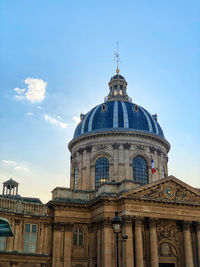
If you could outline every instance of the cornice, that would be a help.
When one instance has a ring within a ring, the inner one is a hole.
[[[133,131],[120,131],[116,132],[112,131],[106,131],[102,132],[93,132],[80,136],[77,138],[73,139],[69,142],[68,147],[71,153],[73,146],[78,144],[84,141],[96,138],[103,137],[117,136],[136,137],[152,140],[157,142],[163,145],[167,150],[167,153],[170,149],[170,145],[169,142],[165,139],[161,137],[154,134],[147,133],[143,132]]]

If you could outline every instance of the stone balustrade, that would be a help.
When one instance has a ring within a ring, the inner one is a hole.
[[[49,214],[48,208],[46,205],[37,203],[30,203],[18,200],[4,198],[0,198],[0,211],[6,212],[6,211],[10,212],[14,212],[20,214],[30,215],[41,216],[48,216]]]

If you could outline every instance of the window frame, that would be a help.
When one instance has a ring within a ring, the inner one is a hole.
[[[73,233],[73,246],[84,246],[85,238],[84,232],[82,227],[78,226],[74,228]]]
[[[110,163],[107,157],[102,156],[98,158],[97,158],[95,162],[95,189],[96,189],[102,184],[108,181],[109,181],[109,171]]]
[[[132,173],[134,182],[139,183],[142,185],[148,184],[149,182],[148,165],[148,164],[145,158],[141,155],[138,155],[134,157],[132,161]],[[144,163],[146,165],[144,166],[139,166],[135,165],[134,161],[136,160],[139,159],[143,161],[144,162],[140,162],[140,163]],[[142,177],[137,177],[139,176],[144,176]]]
[[[37,251],[38,232],[38,224],[30,223],[25,223],[24,230],[24,252],[27,253],[36,253]],[[25,229],[29,227],[26,226],[29,226],[30,230],[31,231],[28,231]],[[34,233],[33,228],[35,226],[36,226],[36,230]]]

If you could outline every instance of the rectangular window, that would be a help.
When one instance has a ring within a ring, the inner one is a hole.
[[[6,237],[0,237],[0,251],[5,251],[6,249]]]
[[[37,240],[37,225],[35,224],[25,224],[25,228],[24,241],[24,252],[36,253],[34,252],[36,252]]]

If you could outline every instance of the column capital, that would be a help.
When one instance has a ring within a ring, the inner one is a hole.
[[[128,215],[123,215],[122,217],[122,221],[125,226],[132,225],[133,219],[135,217]]]
[[[139,216],[135,216],[134,219],[135,225],[138,225],[136,226],[141,225],[142,225],[142,224],[144,221],[144,217]]]
[[[150,228],[151,227],[156,227],[156,222],[157,224],[158,219],[154,218],[148,218]]]
[[[199,231],[200,231],[200,221],[196,222],[196,230]]]
[[[182,222],[183,230],[190,230],[190,226],[192,222],[190,221],[184,221]]]
[[[15,224],[20,224],[21,220],[19,219],[15,219]]]

